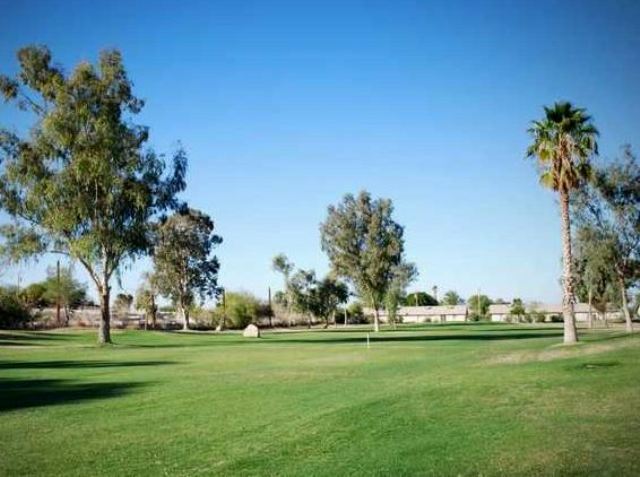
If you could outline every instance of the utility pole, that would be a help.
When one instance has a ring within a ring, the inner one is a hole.
[[[432,288],[433,296],[436,302],[438,301],[438,289],[437,285],[434,285]]]
[[[56,321],[59,327],[61,323],[60,308],[61,308],[60,303],[60,280],[61,282],[60,275],[60,262],[58,259],[56,265],[57,286],[56,309]]]

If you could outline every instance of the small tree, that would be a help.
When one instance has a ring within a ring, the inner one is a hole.
[[[442,304],[445,305],[452,306],[462,304],[464,303],[464,301],[460,295],[456,292],[452,290],[450,290],[445,293],[442,300]]]
[[[346,284],[330,276],[316,283],[309,291],[311,296],[308,301],[309,305],[309,311],[315,316],[325,321],[325,328],[328,328],[330,319],[335,319],[335,314],[339,305],[347,302],[349,295],[349,291]]]
[[[488,296],[480,294],[481,295],[476,294],[471,296],[467,301],[469,308],[471,311],[471,317],[470,317],[472,321],[487,320],[489,307],[493,303]]]
[[[582,224],[576,232],[574,240],[574,268],[577,274],[576,287],[576,294],[581,301],[587,301],[589,305],[589,327],[593,327],[592,307],[604,318],[608,303],[617,301],[619,294],[618,282],[615,270],[611,265],[616,260],[616,245],[615,238],[589,225]]]
[[[122,293],[118,293],[114,301],[114,309],[119,313],[124,316],[125,316],[129,313],[134,301],[134,297],[130,294]]]
[[[389,322],[394,326],[395,329],[398,320],[397,313],[401,303],[407,301],[405,296],[407,287],[417,278],[417,268],[412,264],[405,263],[395,268],[393,275],[393,279],[385,297],[385,305]]]
[[[514,298],[510,308],[509,316],[515,317],[518,322],[521,322],[526,315],[526,310],[522,300],[519,298]]]
[[[372,199],[368,192],[363,191],[356,197],[350,194],[346,195],[340,204],[329,206],[327,219],[321,225],[321,242],[323,251],[328,255],[334,273],[350,282],[361,297],[366,300],[374,311],[374,331],[379,331],[379,312],[392,281],[395,268],[403,264],[404,248],[403,227],[392,219],[393,207],[391,200],[385,199]]]
[[[307,316],[308,326],[310,329],[313,313],[312,290],[316,284],[316,276],[314,270],[304,270],[300,269],[294,274],[289,282],[288,293],[291,299],[291,303],[294,310],[302,314]]]
[[[69,319],[69,312],[70,308],[79,306],[87,300],[86,285],[77,281],[74,277],[71,267],[61,267],[59,275],[56,267],[49,267],[47,270],[47,278],[43,283],[46,290],[44,296],[47,303],[51,304],[55,304],[59,303],[65,312],[65,322],[68,323]]]
[[[186,156],[180,149],[173,158],[173,171],[164,177],[165,162],[145,146],[150,135],[147,128],[133,124],[131,118],[141,111],[144,102],[135,97],[119,51],[111,50],[102,52],[97,67],[83,61],[69,76],[53,64],[49,50],[44,47],[31,46],[18,50],[20,71],[16,79],[0,75],[0,94],[20,109],[28,111],[36,121],[24,138],[0,127],[0,206],[16,221],[0,228],[6,242],[1,252],[15,260],[48,252],[63,253],[80,262],[95,284],[101,303],[101,317],[98,335],[98,343],[111,343],[109,308],[112,276],[126,259],[133,259],[148,252],[149,221],[177,205],[176,194],[185,188]]]
[[[291,273],[294,268],[294,263],[289,260],[285,254],[277,254],[272,261],[272,266],[273,270],[281,274],[282,274],[284,283],[284,290],[280,296],[277,292],[277,303],[283,307],[288,315],[289,315],[292,304],[292,298],[289,293],[290,287],[290,281]]]
[[[402,298],[402,304],[406,306],[435,306],[439,304],[437,300],[431,295],[425,292],[413,292],[408,294]]]
[[[149,273],[145,273],[143,276],[143,281],[136,293],[135,303],[138,309],[144,310],[145,314],[145,326],[151,316],[152,329],[156,329],[157,323],[157,314],[158,310],[157,301],[158,290],[155,281],[155,277]]]
[[[222,239],[214,233],[214,222],[205,214],[192,208],[175,214],[163,221],[156,230],[156,243],[154,251],[155,281],[161,295],[171,298],[183,320],[183,330],[189,330],[189,310],[197,295],[203,301],[208,297],[213,297],[217,292],[217,283],[219,264],[217,257],[212,255],[213,248],[221,243]]]

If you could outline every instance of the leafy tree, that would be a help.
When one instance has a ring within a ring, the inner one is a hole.
[[[217,283],[219,264],[217,257],[212,255],[213,248],[222,242],[221,238],[214,233],[214,224],[208,215],[194,209],[190,209],[175,214],[163,220],[156,231],[156,243],[154,251],[155,282],[161,295],[171,298],[183,320],[183,330],[189,329],[189,310],[197,294],[203,302],[208,297],[213,297],[217,292]]]
[[[581,301],[587,301],[601,316],[605,316],[608,303],[617,301],[616,299],[619,295],[617,279],[614,268],[610,265],[615,262],[616,250],[616,242],[614,237],[601,231],[594,227],[586,224],[581,224],[575,235],[574,242],[574,268],[577,274],[576,289],[576,294]],[[589,321],[589,327],[594,326],[590,310]]]
[[[559,102],[550,107],[544,107],[545,117],[540,120],[534,121],[528,131],[534,140],[527,150],[528,157],[536,157],[540,172],[540,183],[558,193],[560,203],[563,257],[563,295],[564,343],[574,343],[578,340],[573,309],[574,299],[574,279],[571,244],[570,198],[572,192],[584,185],[585,180],[589,178],[591,169],[590,157],[597,152],[596,138],[598,133],[585,109],[574,107],[570,102]]]
[[[413,264],[407,263],[403,263],[394,270],[391,283],[385,297],[385,305],[389,322],[395,326],[398,320],[397,313],[399,308],[403,301],[406,301],[406,288],[417,278],[417,269]]]
[[[276,292],[277,299],[277,303],[282,306],[283,306],[288,315],[292,304],[292,298],[289,293],[290,289],[290,277],[295,265],[288,258],[285,254],[277,254],[272,261],[272,266],[273,270],[281,274],[282,274],[284,282],[284,291],[281,295]]]
[[[610,249],[609,258],[615,277],[628,332],[632,332],[632,318],[628,301],[628,290],[638,284],[640,277],[640,166],[635,155],[629,146],[623,149],[622,157],[596,169],[591,187],[586,189],[575,202],[578,219],[588,227],[595,230],[597,235],[607,243]]]
[[[41,282],[36,282],[27,286],[20,291],[20,298],[27,309],[42,308],[50,304],[46,296],[47,292],[47,288],[45,284]]]
[[[509,315],[516,318],[518,322],[521,322],[523,318],[526,314],[526,310],[522,300],[519,298],[514,298],[512,303],[510,309]]]
[[[316,283],[316,278],[315,271],[311,270],[304,270],[300,269],[292,276],[289,283],[288,292],[291,302],[292,308],[296,311],[308,317],[308,327],[311,328],[311,319],[313,315],[312,311],[314,304],[311,302],[312,298],[312,290]]]
[[[361,297],[366,300],[374,311],[374,330],[379,332],[379,311],[393,279],[396,268],[402,264],[404,248],[403,227],[392,219],[393,205],[390,199],[372,199],[368,192],[363,191],[356,197],[350,194],[346,195],[340,204],[328,207],[328,217],[321,225],[321,242],[323,251],[327,253],[333,270],[336,276],[344,278],[350,282]]]
[[[443,305],[447,305],[452,306],[462,304],[464,303],[464,301],[460,295],[456,292],[452,290],[448,291],[447,291],[443,297],[442,302]]]
[[[325,321],[325,328],[328,328],[331,317],[335,320],[335,314],[339,305],[347,302],[349,295],[349,291],[346,284],[330,276],[328,276],[323,279],[315,282],[309,290],[308,306],[308,310],[312,315]]]
[[[439,304],[437,300],[431,295],[425,292],[413,292],[406,295],[402,300],[402,304],[406,306],[435,306]]]
[[[145,273],[142,277],[142,282],[136,292],[135,302],[138,309],[144,310],[145,314],[145,327],[148,322],[148,318],[151,317],[152,328],[155,329],[157,325],[157,317],[158,307],[156,299],[159,293],[158,288],[156,283],[156,279],[152,273]]]
[[[43,297],[48,304],[57,304],[59,299],[60,306],[62,306],[65,312],[66,321],[68,324],[69,316],[69,309],[82,305],[87,300],[86,285],[76,280],[73,275],[72,267],[61,267],[59,277],[55,266],[47,268],[47,278],[43,283],[46,291]]]
[[[47,252],[63,253],[80,262],[89,274],[99,293],[102,313],[98,335],[98,343],[110,343],[110,304],[111,278],[125,260],[138,257],[149,250],[149,220],[177,205],[176,194],[185,188],[186,156],[181,150],[174,155],[172,172],[165,177],[165,160],[145,146],[150,135],[147,128],[133,124],[132,117],[141,111],[144,102],[135,97],[119,51],[112,50],[101,52],[97,66],[82,62],[68,75],[52,63],[51,54],[46,47],[30,46],[17,51],[20,71],[16,79],[0,75],[0,91],[5,100],[32,114],[36,121],[24,138],[6,129],[0,129],[0,204],[15,221],[0,228],[5,240],[2,252],[14,260]]]
[[[491,299],[487,296],[482,294],[475,294],[470,297],[467,301],[469,307],[471,311],[471,317],[472,321],[484,320],[488,319],[488,315],[489,307],[492,303]]]

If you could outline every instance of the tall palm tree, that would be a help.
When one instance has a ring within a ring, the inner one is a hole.
[[[544,107],[545,116],[542,120],[533,121],[528,131],[534,140],[527,150],[528,157],[536,157],[540,172],[540,181],[542,185],[551,189],[558,193],[560,206],[563,255],[563,297],[564,343],[574,343],[578,341],[573,307],[574,299],[574,283],[571,241],[571,229],[569,205],[571,192],[582,186],[591,174],[590,157],[597,153],[597,131],[585,109],[574,107],[570,102],[557,102],[551,107]]]

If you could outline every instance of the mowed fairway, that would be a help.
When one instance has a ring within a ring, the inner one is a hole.
[[[561,328],[553,326],[483,325],[407,327],[380,332],[366,349],[365,331],[266,332],[261,340],[244,339],[238,334],[223,335],[128,331],[114,333],[115,347],[95,348],[93,331],[0,332],[0,475],[8,475],[416,475],[511,475],[562,474],[639,475],[640,467],[640,338],[615,331],[583,332],[584,342],[568,349],[561,346]]]

